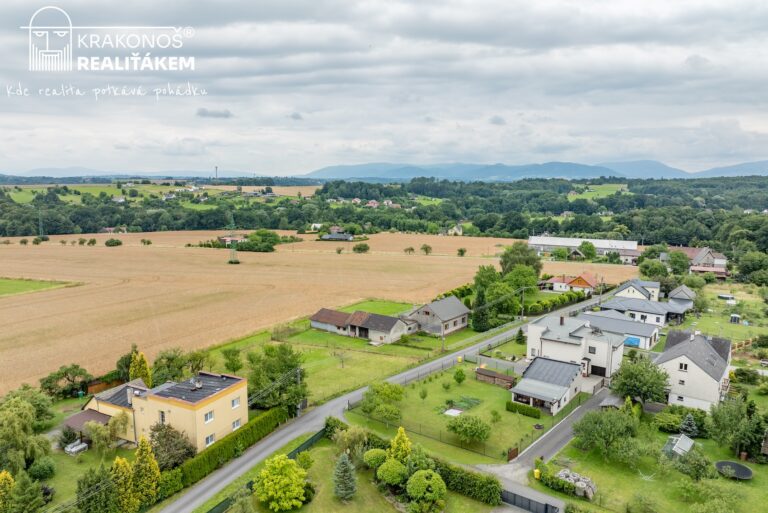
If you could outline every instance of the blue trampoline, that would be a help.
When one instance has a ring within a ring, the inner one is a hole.
[[[641,340],[637,337],[629,336],[630,337],[626,337],[624,341],[624,345],[628,347],[640,347]]]

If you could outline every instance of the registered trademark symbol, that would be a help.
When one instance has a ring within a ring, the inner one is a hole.
[[[185,27],[183,30],[183,34],[186,38],[190,38],[194,36],[195,34],[195,29],[192,27]]]

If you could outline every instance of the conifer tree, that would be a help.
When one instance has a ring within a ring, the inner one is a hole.
[[[478,332],[486,332],[490,327],[488,315],[488,310],[486,306],[485,292],[483,288],[480,288],[477,293],[472,314],[472,328]]]
[[[333,479],[334,485],[334,494],[344,502],[350,499],[356,494],[356,480],[355,469],[346,453],[342,453],[336,462]]]
[[[519,328],[516,334],[515,338],[515,342],[522,345],[526,343],[527,341],[526,336],[523,332],[521,328]]]
[[[134,352],[131,356],[131,362],[129,372],[129,376],[131,380],[141,378],[147,387],[152,388],[152,376],[148,360],[143,352]]]
[[[117,456],[114,461],[110,473],[111,479],[114,485],[116,502],[118,509],[121,513],[134,513],[138,511],[139,505],[139,499],[136,494],[133,484],[133,471],[129,462],[124,458]]]
[[[80,513],[122,513],[117,507],[115,489],[109,473],[102,463],[98,470],[91,468],[78,480],[76,502],[77,500],[77,507]]]
[[[6,470],[0,471],[0,513],[8,513],[10,509],[11,498],[11,494],[14,487],[14,480],[10,473]]]
[[[155,503],[160,476],[160,471],[149,441],[142,435],[139,440],[133,467],[132,477],[134,493],[139,503],[139,508],[150,506]]]
[[[692,414],[688,413],[685,417],[681,423],[680,428],[680,432],[692,438],[698,436],[698,428]]]
[[[389,449],[388,450],[388,457],[393,458],[404,464],[407,460],[411,452],[411,442],[407,436],[403,427],[399,427],[396,436],[391,440]]]
[[[22,470],[17,473],[16,477],[16,481],[11,492],[8,513],[39,513],[44,507],[45,503],[43,497],[40,483],[34,481]]]

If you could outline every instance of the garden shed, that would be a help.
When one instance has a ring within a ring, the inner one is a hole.
[[[670,436],[662,450],[666,454],[671,457],[678,456],[683,456],[691,450],[694,444],[693,440],[684,434]]]

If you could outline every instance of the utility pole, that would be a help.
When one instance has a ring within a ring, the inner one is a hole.
[[[228,227],[230,230],[230,241],[229,243],[230,255],[228,263],[231,264],[239,264],[239,260],[237,256],[237,243],[235,239],[235,226],[234,217],[231,211],[229,214],[230,222]]]

